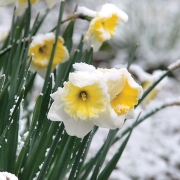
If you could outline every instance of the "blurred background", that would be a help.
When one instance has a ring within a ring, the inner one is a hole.
[[[100,67],[116,67],[120,64],[126,65],[131,56],[134,51],[136,45],[138,45],[135,57],[133,63],[138,65],[151,74],[156,69],[165,70],[168,65],[180,58],[180,0],[140,0],[136,1],[132,0],[123,0],[119,1],[115,0],[97,0],[66,0],[65,11],[63,18],[65,19],[68,15],[72,14],[76,6],[85,6],[95,11],[99,11],[104,3],[113,3],[128,14],[130,20],[125,24],[120,24],[117,30],[115,37],[105,44],[100,51],[94,54],[94,58],[93,65]],[[180,107],[175,106],[164,109],[148,119],[135,129],[128,144],[124,153],[110,179],[111,180],[180,180]],[[140,107],[136,110],[145,114],[162,104],[167,99],[180,97],[180,72],[178,69],[166,82],[166,83],[157,95],[155,99],[150,102],[143,107]],[[13,5],[6,7],[0,7],[0,43],[2,44],[3,40],[10,29],[13,11]],[[49,31],[56,25],[58,16],[59,2],[57,2],[56,6],[51,10],[41,28],[39,33],[45,33]],[[77,19],[74,31],[74,49],[79,42],[82,36],[87,31],[89,23],[85,20]],[[89,157],[93,156],[106,136],[108,130],[104,129],[100,129],[95,137],[91,147]],[[38,4],[33,6],[32,20],[34,20],[38,12],[43,14],[46,9],[45,3],[41,0]],[[119,141],[110,150],[107,160],[111,158],[111,156],[119,146]],[[129,126],[134,120],[128,120],[123,128]],[[67,23],[62,24],[62,31],[66,27]]]

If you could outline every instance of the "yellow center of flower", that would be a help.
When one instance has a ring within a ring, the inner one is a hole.
[[[138,102],[138,100],[139,90],[131,87],[128,83],[127,80],[125,86],[123,89],[111,102],[111,105],[114,110],[118,115],[125,114],[130,110],[132,110],[134,107]]]
[[[30,0],[31,5],[32,4],[35,4],[38,0]],[[19,0],[20,3],[24,3],[28,2],[28,0]]]
[[[97,118],[99,115],[99,113],[105,111],[106,109],[107,100],[106,97],[103,92],[102,89],[98,83],[95,83],[91,85],[82,87],[75,86],[70,82],[66,82],[64,88],[65,88],[65,92],[66,93],[62,94],[62,100],[64,103],[64,108],[66,113],[69,114],[70,117],[72,117],[77,120],[87,120],[93,118]]]
[[[118,22],[119,18],[117,14],[111,14],[113,15],[107,18],[105,18],[101,17],[97,18],[98,19],[94,21],[94,27],[93,25],[92,29],[94,32],[95,37],[101,42],[103,42],[113,37],[115,33],[115,29],[118,24]]]
[[[85,91],[81,91],[80,94],[81,99],[84,101],[88,100],[87,99],[87,93]]]
[[[36,66],[41,69],[47,68],[48,66],[51,55],[52,50],[55,40],[53,37],[52,39],[48,39],[43,41],[43,44],[38,44],[31,46],[30,45],[29,53],[34,55],[32,62],[33,65]],[[63,45],[63,40],[59,37],[53,61],[52,68],[53,68],[59,63],[63,62],[67,56],[67,53],[66,49]]]

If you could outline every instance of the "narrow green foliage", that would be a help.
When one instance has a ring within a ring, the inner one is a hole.
[[[135,58],[136,52],[139,45],[137,42],[136,46],[135,46],[133,51],[128,61],[127,69],[129,70],[129,68]]]
[[[161,74],[163,75],[158,78],[160,79],[158,79],[145,91],[143,95],[139,101],[137,106],[141,103],[146,96],[155,88],[158,83],[159,85],[159,81],[160,82],[172,72],[169,70],[167,71],[163,74]]]
[[[107,138],[104,144],[101,152],[99,157],[98,158],[94,169],[92,175],[90,179],[91,180],[97,179],[99,173],[104,162],[104,161],[109,149],[110,148],[114,138],[117,132],[117,130],[110,130]]]
[[[46,75],[44,84],[42,92],[44,93],[46,90],[47,85],[49,78],[51,72],[52,64],[54,57],[55,53],[58,40],[58,38],[60,30],[62,17],[64,9],[64,2],[61,2],[60,7],[59,15],[58,20],[56,32],[56,35],[55,42],[52,49],[51,56],[50,58],[48,67]]]
[[[2,75],[0,78],[0,93],[2,90],[4,85],[5,79],[5,75]]]
[[[125,148],[132,133],[134,127],[132,128],[131,129],[128,135],[122,143],[118,150],[114,155],[110,161],[109,161],[100,174],[98,178],[98,180],[108,180],[108,179],[110,175],[114,169],[122,154]],[[140,113],[138,117],[137,116],[136,123],[138,119],[139,119]]]

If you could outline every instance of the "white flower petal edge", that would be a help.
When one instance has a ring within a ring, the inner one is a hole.
[[[96,68],[94,66],[87,64],[80,62],[82,63],[77,63],[73,64],[73,68],[77,71],[81,71],[94,72],[96,71]]]
[[[117,14],[120,19],[120,21],[124,22],[125,24],[128,20],[128,15],[124,12],[115,6],[114,4],[106,3],[106,4],[102,6],[101,10],[98,12],[98,16],[103,17],[108,17],[112,15],[113,14]]]
[[[56,3],[56,0],[45,0],[46,3],[49,9],[53,8]]]
[[[38,72],[39,76],[40,75],[44,80],[46,75],[47,69],[41,69],[36,66],[34,66],[31,62],[30,68],[31,72],[34,72],[32,73]]]
[[[121,128],[124,123],[125,117],[126,119],[126,114],[118,116],[109,104],[107,111],[103,112],[105,113],[100,114],[100,117],[96,119],[93,119],[93,123],[98,126],[101,127],[111,129]]]
[[[0,0],[0,6],[7,6],[8,5],[13,4],[18,0]]]
[[[77,121],[71,118],[67,119],[66,119],[62,122],[64,122],[65,128],[67,133],[72,136],[76,136],[80,138],[82,138],[86,135],[93,129],[94,125],[92,122],[93,121]]]
[[[61,97],[61,94],[63,90],[62,88],[58,88],[58,89],[55,93],[51,94],[51,97],[55,100],[51,106],[51,108],[50,109],[47,117],[53,121],[63,121],[70,118],[69,117],[66,113],[65,113],[63,105],[63,103],[60,97]]]
[[[124,76],[123,72],[120,72],[122,71],[114,68],[110,69],[106,69],[98,68],[97,70],[103,73],[104,78],[105,78],[108,89],[108,93],[110,94],[110,100],[114,99],[117,94],[119,94],[119,93],[124,87],[126,80]]]

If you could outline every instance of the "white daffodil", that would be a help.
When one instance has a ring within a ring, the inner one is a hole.
[[[142,93],[142,88],[133,80],[131,76],[126,69],[117,70],[115,69],[98,69],[96,70],[93,66],[82,63],[77,63],[73,65],[75,72],[69,74],[69,81],[64,83],[64,87],[59,89],[53,94],[51,96],[54,100],[48,114],[48,118],[54,121],[63,121],[66,130],[69,135],[76,136],[81,138],[91,131],[94,125],[105,128],[112,129],[121,128],[124,122],[124,119],[128,117],[134,110],[134,105],[136,105]]]
[[[55,37],[54,33],[49,33],[45,34],[40,34],[34,37],[30,45],[29,50],[29,55],[32,56],[32,62],[30,68],[31,71],[33,72],[37,72],[40,76],[44,78],[46,74],[47,69],[50,59],[53,46],[53,45],[55,42]],[[69,55],[68,51],[64,45],[64,41],[62,37],[59,36],[53,61],[52,66],[52,72],[56,66],[57,65],[66,61],[69,59]]]
[[[8,172],[0,172],[0,180],[18,180],[18,179],[15,175]]]
[[[52,105],[48,114],[48,118],[54,121],[63,121],[67,132],[70,135],[80,137],[84,137],[88,132],[92,130],[93,126],[94,126],[93,119],[99,118],[99,115],[107,109],[106,107],[109,101],[109,96],[107,93],[107,87],[103,78],[101,74],[95,71],[92,72],[79,71],[72,73],[70,73],[69,77],[69,81],[64,83],[64,88],[59,88],[57,92],[56,92],[51,96],[54,100]]]
[[[116,27],[118,26],[120,21],[124,23],[128,21],[128,17],[126,13],[121,10],[114,5],[112,4],[108,4],[103,5],[101,10],[95,14],[97,15],[92,19],[90,23],[89,28],[84,39],[86,41],[88,41],[90,39],[95,52],[99,49],[103,42],[108,40],[112,38],[115,34]],[[88,14],[86,15],[89,15],[89,11]],[[92,12],[91,14],[93,14]]]
[[[119,69],[118,70],[113,68],[114,69],[97,69],[102,72],[103,72],[106,79],[106,83],[108,87],[108,92],[110,96],[110,102],[109,106],[108,111],[106,111],[103,118],[105,120],[103,121],[104,125],[100,127],[106,127],[104,126],[107,122],[107,127],[109,126],[109,122],[111,122],[111,129],[120,128],[121,128],[124,122],[124,119],[133,118],[134,118],[134,106],[137,105],[139,99],[141,98],[142,94],[142,87],[134,81],[129,72],[125,68]],[[96,125],[100,126],[100,124],[103,122],[96,120],[97,121]]]
[[[19,16],[23,14],[25,10],[28,6],[28,0],[0,0],[0,6],[6,6],[11,4],[15,4],[17,8],[16,10],[16,14]],[[30,3],[33,4],[37,3],[39,0],[30,0]]]

